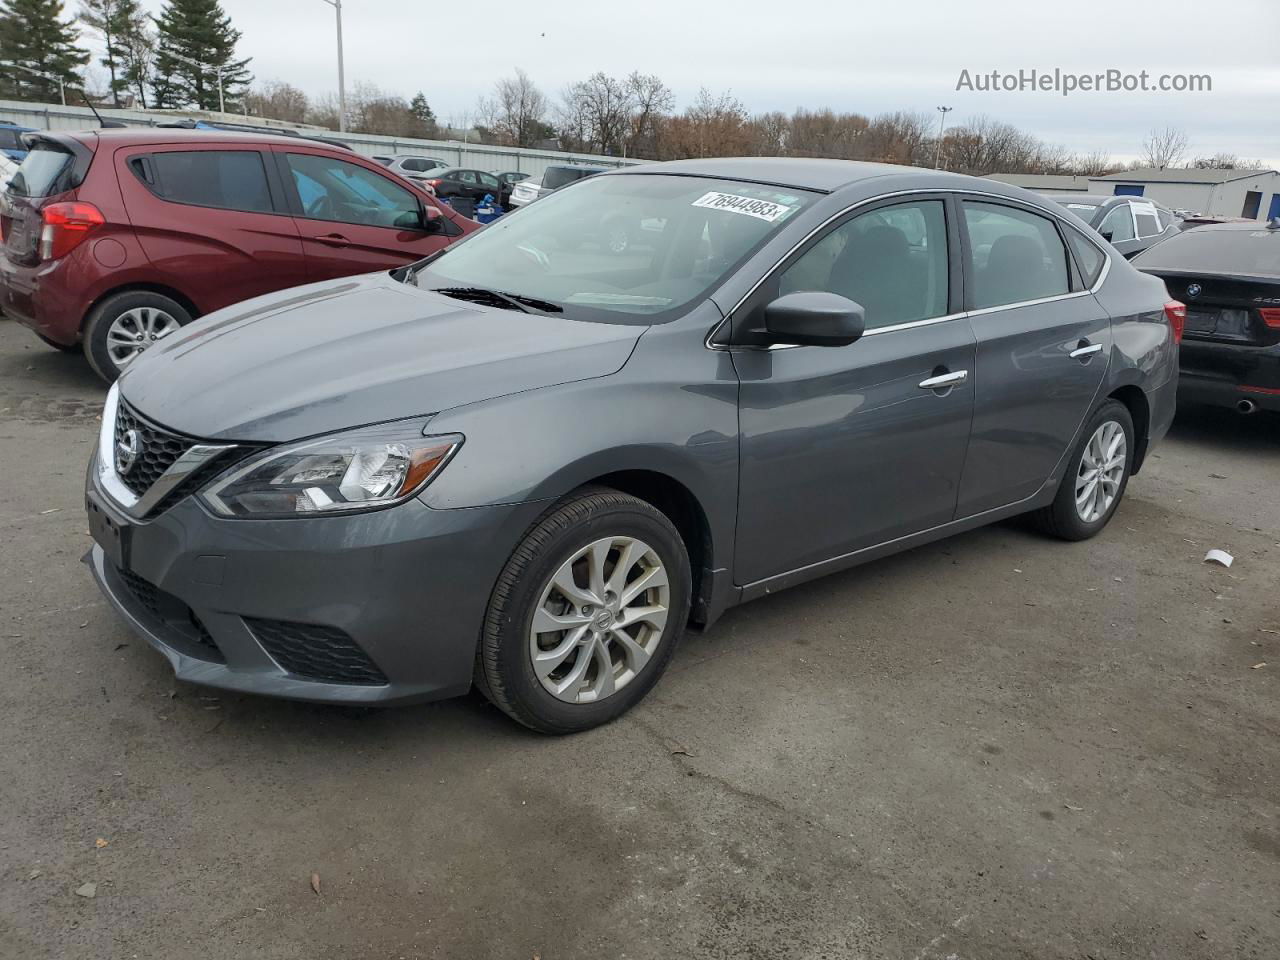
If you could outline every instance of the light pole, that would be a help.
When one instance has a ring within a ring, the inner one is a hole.
[[[939,106],[936,108],[940,113],[940,125],[938,139],[935,154],[935,169],[939,168],[940,157],[943,140],[943,132],[945,128],[946,116],[953,108],[945,106]]]
[[[339,132],[345,132],[347,128],[347,116],[345,92],[343,43],[342,32],[342,0],[323,0],[335,9],[336,21],[337,55],[339,90]]]
[[[17,69],[49,81],[57,82],[59,86],[61,104],[66,107],[65,86],[64,78],[59,75],[52,74],[19,64],[10,62],[5,65],[11,68]]]
[[[201,69],[214,72],[217,78],[219,105],[219,113],[225,113],[225,109],[223,85],[223,69],[221,65],[208,64],[185,56],[172,51],[162,51],[162,55]]]

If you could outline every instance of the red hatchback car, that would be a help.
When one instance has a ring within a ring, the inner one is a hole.
[[[321,142],[298,138],[195,130],[108,129],[29,135],[30,151],[0,199],[3,254],[0,258],[0,307],[52,346],[71,351],[81,345],[94,371],[110,382],[150,343],[201,315],[254,296],[305,283],[390,268],[423,258],[479,227],[372,160]]]

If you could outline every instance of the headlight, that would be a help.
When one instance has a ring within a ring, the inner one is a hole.
[[[200,496],[218,514],[229,517],[276,518],[340,513],[374,509],[400,503],[415,495],[441,470],[464,440],[460,435],[422,437],[413,433],[415,425],[402,423],[354,431],[287,447],[271,449],[217,478]]]

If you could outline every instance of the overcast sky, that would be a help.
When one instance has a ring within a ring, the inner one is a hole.
[[[954,106],[948,124],[985,112],[1078,152],[1103,150],[1121,159],[1135,155],[1149,129],[1170,124],[1187,131],[1193,155],[1227,151],[1280,166],[1280,0],[1236,0],[1222,7],[1200,0],[1112,0],[1105,4],[1052,4],[1023,0],[911,0],[854,4],[823,0],[650,0],[617,4],[559,0],[491,0],[449,4],[408,0],[343,0],[347,85],[363,80],[407,97],[421,89],[441,119],[468,115],[496,78],[522,66],[553,100],[567,83],[598,70],[620,76],[635,70],[659,75],[675,92],[682,109],[702,87],[731,91],[751,111],[827,107],[870,114],[897,109],[933,111],[937,105]],[[322,0],[221,0],[243,35],[240,48],[260,80],[283,79],[315,95],[337,90],[333,9]],[[987,93],[955,90],[960,73],[1014,72],[1032,68],[1088,74],[1105,71],[1210,74],[1213,90],[1205,93]],[[466,16],[432,15],[452,7]],[[457,25],[463,19],[473,31],[465,36]]]

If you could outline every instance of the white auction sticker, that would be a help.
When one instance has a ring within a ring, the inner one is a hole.
[[[770,222],[774,222],[794,208],[770,201],[739,195],[717,192],[709,192],[693,202],[692,206],[726,211],[750,216]]]

